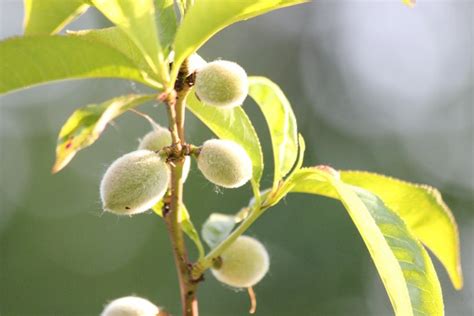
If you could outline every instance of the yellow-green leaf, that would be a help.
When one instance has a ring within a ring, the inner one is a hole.
[[[263,167],[263,156],[259,140],[255,130],[249,118],[241,107],[227,108],[221,108],[205,105],[198,100],[192,90],[187,99],[186,104],[187,108],[216,134],[219,138],[233,141],[239,144],[246,150],[252,161],[253,170],[252,181],[253,188],[258,190],[259,183],[262,175]]]
[[[62,30],[67,24],[71,22],[77,17],[86,11],[89,6],[87,0],[24,0],[25,13],[24,16],[24,31],[25,35],[53,34]]]
[[[155,8],[153,0],[93,0],[92,2],[105,16],[122,30],[135,44],[139,48],[148,64],[153,71],[160,79],[160,83],[164,84],[168,83],[169,75],[168,67],[165,61],[165,57],[159,42],[155,18]]]
[[[94,43],[77,37],[59,36],[42,36],[16,37],[0,42],[0,94],[28,87],[53,81],[72,79],[99,78],[118,78],[132,80],[154,87],[154,83],[144,77],[143,73],[137,68],[133,62],[120,52],[102,43]]]
[[[201,241],[199,235],[192,222],[190,218],[189,212],[187,210],[184,204],[182,204],[180,208],[180,210],[178,214],[178,221],[180,224],[181,228],[188,237],[192,240],[195,245],[197,249],[199,254],[199,258],[203,258],[205,255],[205,251]]]
[[[127,57],[140,69],[147,73],[149,76],[155,78],[152,80],[158,80],[157,76],[155,76],[139,48],[135,44],[122,30],[117,27],[108,27],[110,28],[96,29],[92,29],[76,31],[69,31],[67,36],[76,37],[93,42],[101,43],[116,49]]]
[[[193,6],[189,8],[177,32],[174,43],[175,57],[171,79],[174,81],[178,73],[180,66],[184,59],[199,49],[205,42],[222,29],[234,23],[267,13],[267,12],[284,7],[306,2],[307,0],[228,0],[201,0],[196,2]]]
[[[174,0],[156,0],[155,2],[157,17],[158,30],[161,46],[164,52],[165,58],[169,51],[174,39],[176,31],[178,26],[177,23],[176,14],[174,8]]]
[[[385,205],[382,200],[372,193],[357,187],[349,185],[339,180],[325,171],[317,168],[306,168],[298,172],[293,179],[294,183],[293,192],[309,193],[340,199],[347,210],[363,239],[367,247],[385,287],[397,316],[423,315],[438,316],[444,315],[444,311],[441,288],[437,276],[430,258],[426,251],[399,216]]]
[[[203,245],[201,241],[198,233],[195,227],[190,218],[189,212],[188,212],[186,206],[182,205],[179,212],[178,217],[178,221],[180,224],[181,228],[186,235],[192,240],[198,250],[199,258],[203,258],[205,255],[205,251]],[[163,217],[163,213],[162,209],[164,205],[163,199],[154,205],[152,209],[155,213],[161,217]]]
[[[129,109],[151,100],[156,96],[152,95],[128,95],[115,98],[100,104],[92,104],[84,107],[77,110],[71,115],[63,126],[59,134],[56,150],[56,160],[52,170],[54,173],[59,171],[67,165],[79,150],[86,148],[95,142],[106,127],[109,122]]]
[[[272,81],[264,77],[249,77],[249,94],[255,101],[260,108],[266,120],[269,129],[272,142],[274,161],[274,186],[291,170],[294,165],[298,155],[298,139],[296,118],[289,102],[279,87]]]
[[[399,215],[406,223],[415,236],[429,248],[439,259],[446,269],[455,288],[458,289],[462,288],[463,282],[460,257],[459,235],[456,223],[451,211],[444,202],[439,191],[426,185],[420,185],[414,184],[378,174],[360,171],[341,171],[341,178],[346,182],[363,188],[372,192],[380,197],[388,207]]]

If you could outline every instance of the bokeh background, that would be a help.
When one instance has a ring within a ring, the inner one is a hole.
[[[473,244],[474,240],[473,30],[474,2],[469,0],[419,1],[415,9],[404,7],[400,1],[346,1],[326,0],[278,11],[234,26],[219,34],[198,52],[207,60],[219,58],[237,61],[252,75],[267,75],[281,86],[291,101],[307,145],[306,165],[327,164],[340,169],[364,169],[438,187],[457,218],[460,230],[465,286],[460,293],[453,289],[443,268],[434,259],[443,287],[447,316],[473,316],[474,276]],[[177,281],[165,227],[159,217],[150,214],[127,218],[103,214],[100,207],[98,187],[101,176],[111,161],[136,147],[139,138],[150,129],[149,123],[132,113],[121,116],[92,147],[79,153],[65,170],[54,176],[50,174],[57,134],[62,124],[75,108],[125,93],[148,91],[142,86],[120,80],[86,80],[51,84],[0,97],[0,312],[1,316],[54,315],[98,315],[106,301],[120,296],[135,294],[148,298],[178,315],[179,303]],[[346,212],[337,202],[312,196],[292,195],[265,215],[248,233],[264,241],[270,252],[272,261],[270,274],[256,287],[258,298],[258,315],[368,315],[381,316],[394,314],[366,249]],[[250,189],[221,190],[206,181],[194,166],[186,185],[186,203],[198,228],[211,212],[234,213],[249,201]],[[201,314],[208,316],[247,315],[249,304],[247,294],[222,286],[208,274],[199,291]],[[19,0],[0,0],[0,38],[22,34],[23,3]],[[270,183],[272,165],[268,133],[261,115],[249,99],[245,105],[260,134],[266,157],[265,183]],[[109,26],[108,22],[93,9],[67,28],[74,29]],[[212,134],[189,114],[187,136],[192,143],[199,144]],[[162,105],[148,104],[139,108],[162,123],[166,122]]]

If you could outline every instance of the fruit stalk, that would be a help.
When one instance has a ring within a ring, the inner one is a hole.
[[[196,295],[197,283],[192,279],[190,268],[190,264],[182,230],[178,218],[179,211],[182,206],[183,192],[183,172],[185,139],[184,138],[184,115],[185,101],[186,97],[189,92],[190,86],[186,83],[185,72],[181,71],[180,72],[175,85],[175,89],[168,93],[164,99],[168,113],[169,127],[172,138],[172,153],[169,159],[171,170],[171,179],[169,192],[164,204],[163,214],[167,227],[172,246],[175,263],[177,268],[183,316],[198,316],[198,303]]]

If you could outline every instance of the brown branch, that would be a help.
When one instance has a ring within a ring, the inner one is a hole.
[[[168,199],[165,202],[164,208],[168,211],[163,213],[172,246],[175,263],[177,268],[183,316],[198,316],[198,303],[196,295],[197,283],[193,280],[190,267],[193,265],[189,262],[187,250],[185,245],[184,236],[178,220],[179,211],[182,206],[183,194],[183,188],[182,171],[187,147],[184,136],[185,99],[191,86],[187,84],[186,77],[186,68],[180,72],[176,82],[174,90],[167,92],[159,97],[161,101],[166,102],[169,122],[169,127],[172,137],[173,144],[171,145],[168,160],[171,170],[171,180]]]

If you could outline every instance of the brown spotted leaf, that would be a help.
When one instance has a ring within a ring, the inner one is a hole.
[[[77,110],[71,115],[61,129],[58,139],[56,150],[56,161],[52,169],[53,174],[64,168],[71,160],[78,151],[91,145],[96,141],[109,122],[117,117],[126,111],[143,103],[151,100],[156,96],[152,95],[137,95],[133,94],[115,98],[99,104],[91,104]]]

